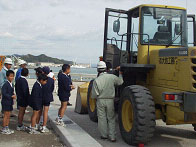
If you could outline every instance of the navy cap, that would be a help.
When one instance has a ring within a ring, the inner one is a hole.
[[[42,70],[43,70],[44,73],[48,75],[50,72],[50,68],[48,66],[44,66]]]

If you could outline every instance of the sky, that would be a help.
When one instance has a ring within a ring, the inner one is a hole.
[[[0,0],[0,54],[4,55],[13,54],[18,54],[22,55],[29,54],[37,55],[42,54],[67,60],[70,60],[83,63],[88,63],[90,62],[95,63],[98,61],[98,57],[102,55],[103,49],[104,20],[105,7],[127,10],[141,4],[157,4],[178,6],[187,7],[189,14],[196,14],[196,4],[191,0],[181,0]]]

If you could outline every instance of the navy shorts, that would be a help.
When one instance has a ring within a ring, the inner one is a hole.
[[[3,105],[2,103],[2,109],[3,113],[5,111],[13,111],[13,105]]]
[[[68,102],[69,100],[69,96],[68,98],[66,97],[59,97],[59,100],[62,102]]]
[[[50,102],[45,103],[44,101],[43,106],[50,106]]]
[[[18,106],[23,107],[27,107],[28,105],[28,104],[27,100],[23,99],[18,99],[17,102]]]
[[[42,102],[35,102],[30,105],[31,106],[33,110],[37,111],[42,110],[43,107]]]
[[[33,110],[37,111],[42,110],[43,106],[42,108],[42,105],[34,105],[32,106]]]

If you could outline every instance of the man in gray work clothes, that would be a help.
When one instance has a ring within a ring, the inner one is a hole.
[[[99,77],[97,77],[94,81],[92,91],[92,98],[96,98],[97,100],[97,106],[98,124],[98,128],[101,134],[101,139],[108,139],[113,142],[117,141],[116,140],[115,121],[115,111],[114,106],[115,90],[115,86],[118,86],[123,84],[122,72],[119,72],[120,74],[118,78],[117,76],[112,74],[108,74],[106,71],[107,67],[106,68],[106,63],[102,61],[100,61],[97,65],[97,69],[99,73]]]

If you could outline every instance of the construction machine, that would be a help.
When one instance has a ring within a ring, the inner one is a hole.
[[[0,56],[0,72],[2,68],[4,63],[5,57],[6,56]]]
[[[196,46],[196,30],[195,15],[188,15],[185,8],[180,7],[157,5],[141,5],[127,11],[108,8],[106,8],[105,17],[105,22],[103,60],[106,62],[110,69],[114,69],[119,66],[120,66],[123,73],[124,84],[116,89],[115,105],[118,109],[118,116],[119,126],[122,137],[127,144],[134,145],[141,143],[145,144],[150,141],[154,134],[156,123],[156,119],[162,119],[167,125],[190,124],[196,129]],[[91,96],[92,82],[83,86],[84,90],[88,85],[88,92],[82,96],[78,93],[82,99],[87,100],[87,107],[84,112],[88,109],[90,120],[97,121],[96,106],[96,102]]]

